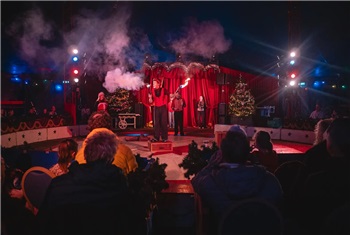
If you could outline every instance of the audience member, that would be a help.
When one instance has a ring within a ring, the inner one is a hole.
[[[13,121],[12,118],[14,118],[15,114],[14,110],[13,109],[9,109],[11,110],[8,110],[7,115],[7,119]],[[36,111],[35,112],[36,114]]]
[[[266,169],[272,173],[276,170],[279,165],[278,157],[276,152],[277,151],[273,150],[273,145],[271,141],[271,138],[268,132],[263,131],[259,131],[254,135],[253,139],[255,140],[254,148],[251,153],[252,156],[255,161],[253,162],[262,165],[267,168]]]
[[[6,111],[5,109],[1,108],[1,118],[5,118],[7,116]]]
[[[59,144],[58,151],[58,162],[48,170],[52,172],[57,176],[67,173],[70,165],[75,158],[75,156],[78,150],[78,144],[75,140],[71,139],[67,139],[63,141]]]
[[[26,208],[26,203],[21,186],[21,181],[23,174],[21,170],[14,168],[8,166],[3,158],[1,158],[1,214],[2,212],[1,221],[1,234],[7,235],[28,234],[35,234],[35,218],[33,213]]]
[[[28,114],[29,117],[33,117],[37,116],[37,112],[35,107],[33,106],[29,109]]]
[[[57,116],[58,115],[56,111],[56,107],[53,105],[52,104],[51,109],[49,113],[49,115],[51,118]]]
[[[129,220],[128,209],[129,203],[129,191],[126,177],[122,173],[121,169],[112,164],[118,147],[118,141],[116,135],[110,131],[94,133],[85,139],[84,157],[86,160],[86,164],[81,164],[73,163],[69,168],[69,172],[53,179],[48,189],[42,206],[39,210],[38,216],[39,222],[39,227],[41,234],[126,234],[127,224]]]
[[[112,127],[112,118],[107,112],[103,111],[93,112],[88,121],[88,125],[91,131],[86,138],[83,143],[76,156],[76,161],[80,163],[85,163],[86,161],[84,158],[84,151],[86,144],[86,140],[91,136],[97,133],[101,132],[114,133],[111,131]],[[138,166],[136,159],[132,151],[127,145],[123,144],[121,140],[116,136],[118,143],[118,149],[114,157],[113,164],[122,169],[123,172],[126,176],[130,172],[135,171]]]
[[[193,189],[198,193],[204,203],[213,211],[218,219],[225,210],[232,204],[239,202],[240,200],[254,197],[264,199],[275,205],[280,205],[282,198],[282,191],[281,186],[273,174],[267,171],[264,167],[247,163],[248,157],[250,150],[249,142],[245,133],[238,125],[230,129],[221,143],[221,149],[214,154],[206,167],[201,170],[192,180]]]
[[[322,119],[324,118],[324,114],[322,110],[321,112],[321,108],[319,104],[316,104],[315,109],[310,115],[309,118],[314,119]]]
[[[325,168],[328,163],[329,158],[330,160],[330,155],[327,150],[327,144],[325,138],[324,138],[326,130],[329,126],[332,123],[333,119],[323,119],[318,122],[315,127],[315,140],[314,145],[310,149],[305,152],[305,156],[303,162],[305,166],[301,172],[299,172],[298,180],[305,180],[306,177],[311,174],[325,169]]]
[[[350,138],[348,138],[350,131],[350,118],[340,118],[334,120],[327,129],[326,134],[326,146],[330,157],[322,170],[309,175],[306,179],[304,184],[301,188],[299,196],[295,201],[296,210],[303,212],[297,214],[297,219],[300,219],[302,225],[309,234],[320,234],[321,232],[322,226],[330,213],[337,208],[345,204],[350,202],[350,179],[349,175],[350,163]]]
[[[324,134],[326,130],[329,126],[330,124],[333,120],[333,118],[329,119],[325,119],[318,121],[315,127],[314,134],[315,132],[315,140],[313,144],[314,145],[316,145],[320,143],[324,140]]]
[[[42,112],[41,116],[46,117],[50,116],[49,115],[49,113],[47,109],[47,108],[44,108]]]
[[[299,199],[303,189],[306,180],[308,176],[323,170],[326,169],[328,163],[331,157],[327,149],[327,143],[324,137],[326,131],[329,126],[333,120],[331,119],[322,119],[324,120],[319,120],[315,126],[315,140],[314,144],[310,149],[305,152],[303,162],[304,166],[300,168],[297,172],[295,172],[296,177],[290,191],[290,194],[285,194],[286,199],[285,206],[286,213],[293,217],[297,217],[300,211],[296,211],[296,207],[295,204],[299,204]]]
[[[175,97],[172,102],[172,107],[174,111],[175,124],[174,131],[174,135],[177,136],[179,131],[181,136],[184,136],[183,125],[183,108],[187,106],[186,105],[185,101],[182,97],[180,93],[178,91],[175,93]]]

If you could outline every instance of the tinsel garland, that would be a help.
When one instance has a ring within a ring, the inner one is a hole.
[[[201,149],[198,148],[198,144],[193,140],[192,140],[191,144],[188,145],[189,149],[188,155],[184,157],[183,161],[179,165],[179,167],[181,167],[186,170],[187,170],[184,174],[184,176],[189,180],[191,176],[196,174],[207,165],[210,158],[215,152],[219,149],[216,143],[217,142],[213,142],[212,147],[210,147],[203,145],[202,144]]]

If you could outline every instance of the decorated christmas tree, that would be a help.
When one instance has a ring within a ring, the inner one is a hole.
[[[231,96],[230,95],[229,110],[229,114],[238,117],[247,117],[252,115],[255,111],[255,100],[250,91],[247,87],[247,83],[243,80],[241,74],[239,80],[236,84],[235,89]]]
[[[108,103],[108,111],[111,116],[117,116],[119,112],[120,113],[126,113],[131,112],[132,108],[133,100],[131,96],[130,98],[130,93],[129,91],[125,89],[119,88],[113,93],[106,96],[106,99]]]

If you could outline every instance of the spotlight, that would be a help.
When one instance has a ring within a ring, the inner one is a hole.
[[[62,91],[63,89],[62,85],[60,84],[56,84],[55,86],[55,90],[58,91]]]
[[[79,82],[79,78],[74,78],[74,82],[77,83]]]
[[[291,86],[295,86],[296,83],[295,80],[293,80],[289,82],[290,87]]]
[[[292,58],[296,56],[296,54],[293,50],[290,54],[290,55]]]
[[[75,63],[76,62],[79,60],[77,56],[73,56],[75,57],[72,57],[72,59]]]
[[[320,82],[319,81],[315,81],[313,84],[313,85],[315,88],[319,88],[320,86]]]
[[[295,60],[291,60],[290,63],[290,65],[294,65],[295,64]]]

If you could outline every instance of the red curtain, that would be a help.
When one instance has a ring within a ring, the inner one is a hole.
[[[216,81],[216,77],[218,73],[223,73],[233,75],[234,81],[238,81],[240,75],[247,82],[248,86],[255,98],[257,106],[277,106],[278,102],[278,83],[275,78],[269,77],[258,76],[235,70],[223,67],[188,66],[178,63],[168,66],[166,64],[156,63],[153,67],[149,66],[142,68],[146,78],[145,83],[152,85],[152,78],[163,78],[163,87],[173,94],[179,86],[183,84],[188,77],[190,78],[188,85],[180,90],[182,96],[186,102],[186,107],[184,110],[184,127],[191,126],[197,126],[197,103],[199,96],[203,96],[207,106],[206,113],[206,122],[207,126],[214,126],[217,122],[218,116],[217,112],[219,103],[228,103],[230,96],[234,90],[235,85],[218,85]],[[137,94],[138,101],[145,105],[145,122],[148,123],[152,120],[152,114],[147,95],[150,89],[145,86]]]

